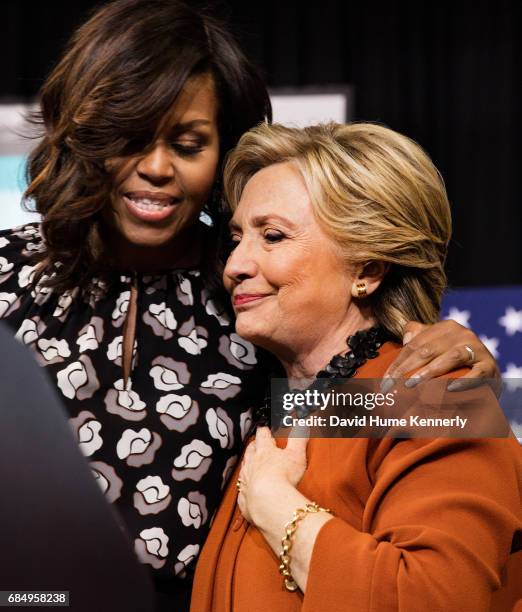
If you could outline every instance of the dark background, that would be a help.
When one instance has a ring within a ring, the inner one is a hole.
[[[269,86],[277,88],[352,84],[355,92],[355,119],[381,122],[415,139],[428,151],[445,178],[453,208],[454,236],[448,263],[449,282],[455,286],[522,284],[522,184],[518,169],[521,141],[520,104],[522,44],[520,38],[522,3],[517,0],[457,0],[453,2],[316,0],[308,4],[303,0],[256,1],[240,0],[220,0],[216,12],[229,21],[246,51],[262,71]],[[99,2],[78,0],[66,4],[4,0],[0,28],[0,102],[31,101],[72,31]]]

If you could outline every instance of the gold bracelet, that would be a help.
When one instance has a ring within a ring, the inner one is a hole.
[[[279,555],[280,564],[279,571],[284,579],[284,586],[287,590],[292,592],[297,590],[298,586],[292,576],[290,569],[290,552],[293,542],[293,536],[297,528],[298,523],[309,513],[326,512],[330,512],[330,509],[319,507],[316,502],[307,503],[304,508],[297,508],[294,512],[292,520],[285,525],[285,534],[282,540],[282,550]]]

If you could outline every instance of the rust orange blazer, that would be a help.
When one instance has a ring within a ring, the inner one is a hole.
[[[308,446],[308,467],[298,488],[305,496],[332,510],[334,517],[321,528],[314,546],[305,593],[284,591],[276,556],[256,528],[248,524],[238,511],[235,482],[239,470],[238,466],[230,482],[197,565],[190,612],[349,612],[384,611],[477,612],[491,610],[511,610],[522,595],[522,553],[510,554],[522,546],[522,449],[514,439],[430,439],[398,440],[386,439],[311,439]],[[381,348],[380,355],[361,368],[358,377],[380,378],[399,350],[390,343]]]

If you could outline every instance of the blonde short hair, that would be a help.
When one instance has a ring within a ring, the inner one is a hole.
[[[276,163],[293,162],[299,168],[309,191],[315,215],[322,228],[338,245],[347,262],[363,265],[371,261],[389,262],[390,268],[378,290],[368,299],[377,322],[399,339],[408,320],[432,323],[438,319],[442,294],[446,286],[444,263],[451,232],[451,214],[443,179],[425,152],[412,140],[381,125],[365,123],[340,124],[328,123],[300,129],[277,125],[260,124],[242,136],[237,146],[228,157],[224,173],[225,194],[232,209],[236,208],[247,181],[259,170]]]

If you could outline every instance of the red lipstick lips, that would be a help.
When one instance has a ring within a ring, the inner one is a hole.
[[[239,294],[233,297],[233,302],[234,306],[238,306],[252,302],[256,301],[265,297],[266,297],[266,294]]]

